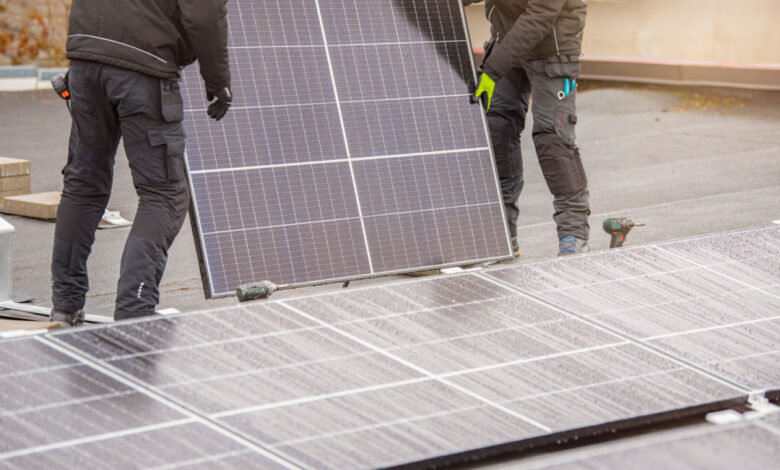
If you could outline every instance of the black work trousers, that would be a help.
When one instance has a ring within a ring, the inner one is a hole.
[[[569,234],[587,241],[589,237],[588,217],[590,213],[587,180],[576,142],[575,130],[576,120],[576,88],[560,99],[559,92],[564,91],[564,79],[572,80],[579,77],[579,62],[550,62],[542,60],[523,63],[522,67],[514,68],[497,82],[487,116],[509,228],[512,236],[516,236],[519,211],[517,202],[524,185],[523,168],[520,139],[525,123],[530,98],[532,97],[533,125],[532,135],[538,159],[548,187],[553,196],[554,213],[553,218],[557,225],[558,239]]]
[[[73,119],[61,201],[58,210],[52,259],[53,309],[70,314],[84,307],[88,287],[87,262],[95,236],[95,232],[110,197],[116,151],[121,137],[123,141],[139,202],[137,212],[125,246],[121,262],[114,317],[118,320],[153,314],[159,301],[159,286],[167,260],[167,252],[183,223],[190,201],[183,156],[184,150],[183,105],[177,80],[164,80],[136,72],[88,61],[73,61],[70,66],[69,79]]]

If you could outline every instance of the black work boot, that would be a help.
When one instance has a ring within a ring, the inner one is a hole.
[[[507,223],[511,240],[511,244],[513,255],[516,257],[522,256],[519,250],[519,244],[517,234],[517,226],[515,222],[509,221]]]
[[[60,328],[65,328],[81,326],[84,324],[85,316],[83,308],[71,314],[58,311],[52,309],[50,313],[49,320],[60,324]]]

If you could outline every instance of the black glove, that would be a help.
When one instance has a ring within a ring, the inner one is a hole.
[[[232,103],[232,94],[229,87],[225,87],[214,92],[207,90],[207,100],[211,102],[215,98],[217,99],[209,105],[207,112],[209,117],[218,121],[224,117]]]

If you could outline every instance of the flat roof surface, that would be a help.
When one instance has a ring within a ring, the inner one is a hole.
[[[765,226],[780,218],[780,93],[743,94],[736,98],[719,95],[694,95],[693,90],[681,91],[617,87],[592,89],[579,92],[577,138],[590,183],[591,207],[591,250],[608,249],[609,237],[600,227],[604,217],[627,216],[647,226],[635,228],[628,236],[627,246],[737,229]],[[0,93],[0,156],[32,160],[32,192],[61,190],[61,170],[66,161],[70,119],[64,104],[50,91]],[[523,256],[514,262],[525,263],[557,256],[556,228],[552,220],[552,198],[543,179],[530,138],[531,119],[530,115],[522,140],[526,185],[520,199],[519,239]],[[50,300],[49,269],[54,223],[13,216],[2,216],[16,228],[14,288],[34,296],[37,304]],[[170,251],[169,262],[163,279],[161,308],[173,307],[183,311],[235,304],[234,298],[205,301],[189,221],[185,225]],[[94,312],[112,312],[122,250],[129,228],[99,230],[89,265],[91,286],[87,306]],[[133,219],[137,203],[126,159],[120,144],[110,209],[120,211],[125,218]],[[341,289],[341,283],[276,293],[280,296]],[[353,285],[388,282],[392,277],[357,281]]]

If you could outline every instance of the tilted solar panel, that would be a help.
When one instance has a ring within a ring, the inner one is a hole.
[[[303,285],[502,258],[511,255],[483,112],[469,100],[475,77],[462,9],[459,0],[295,0],[284,2],[237,0],[229,2],[229,49],[235,99],[230,113],[220,122],[210,121],[205,113],[205,95],[196,66],[184,71],[188,166],[194,202],[193,220],[209,297],[231,293],[241,283],[268,279],[280,285]]]

